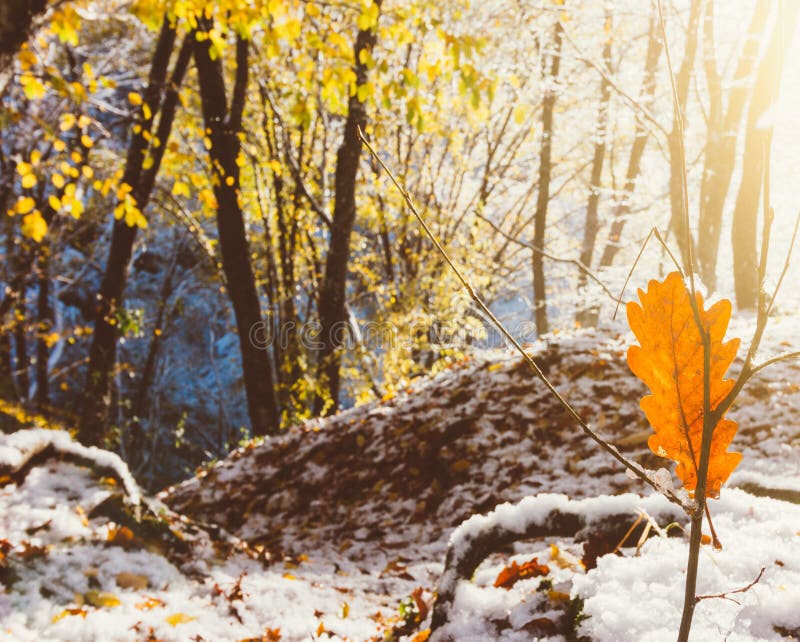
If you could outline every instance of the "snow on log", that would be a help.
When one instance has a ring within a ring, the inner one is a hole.
[[[458,584],[462,579],[469,580],[482,562],[491,554],[504,550],[516,541],[542,537],[572,537],[583,539],[592,531],[610,523],[624,524],[626,529],[631,516],[642,509],[654,518],[672,521],[685,518],[685,514],[658,493],[645,498],[630,493],[616,496],[603,496],[581,500],[571,500],[564,494],[543,494],[525,498],[516,504],[504,503],[485,515],[475,515],[456,528],[449,539],[444,570],[437,587],[431,625],[434,635],[432,639],[440,642],[450,639],[442,628],[448,621]]]
[[[136,506],[140,505],[142,498],[141,492],[125,462],[116,454],[93,446],[88,447],[74,441],[67,431],[37,428],[18,431],[13,433],[0,435],[0,477],[24,478],[28,471],[38,463],[51,457],[62,456],[85,463],[96,469],[110,473],[123,484],[128,502]]]

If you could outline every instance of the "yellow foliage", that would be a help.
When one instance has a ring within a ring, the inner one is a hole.
[[[45,235],[48,227],[46,222],[39,211],[40,210],[36,210],[24,216],[21,230],[24,235],[29,237],[38,243],[41,242]]]
[[[195,616],[190,616],[184,613],[179,612],[166,617],[165,620],[168,624],[174,627],[185,623],[192,622],[198,618]]]

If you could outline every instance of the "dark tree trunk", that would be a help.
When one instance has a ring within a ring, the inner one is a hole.
[[[20,297],[15,305],[14,334],[16,384],[20,392],[20,399],[24,402],[28,400],[30,386],[28,345],[27,342],[27,321],[26,308],[24,298]]]
[[[607,242],[600,259],[599,267],[609,267],[613,262],[614,258],[621,247],[620,242],[626,221],[631,209],[631,201],[641,169],[641,162],[649,136],[648,129],[637,119],[634,141],[631,148],[626,175],[623,198],[615,208]],[[656,88],[655,76],[662,49],[658,20],[654,16],[651,20],[642,86],[642,96],[644,101],[651,102]]]
[[[11,343],[11,335],[6,331],[0,331],[0,396],[4,399],[13,398],[16,396],[13,378],[13,367]]]
[[[608,111],[611,86],[607,78],[603,77],[601,81],[599,104],[590,182],[590,192],[588,200],[584,229],[584,234],[580,259],[581,263],[591,269],[599,226],[598,214],[603,168],[606,151]],[[611,31],[611,14],[607,11],[606,16],[607,37],[603,49],[603,65],[607,72],[611,71],[612,42]],[[593,314],[591,309],[581,309],[577,316],[577,320],[583,325],[592,324]],[[579,274],[579,287],[585,287],[587,282],[586,274],[582,270]]]
[[[280,428],[280,415],[274,387],[274,380],[269,352],[254,339],[254,333],[263,333],[266,329],[261,313],[242,211],[239,201],[240,183],[240,170],[236,161],[240,151],[240,133],[248,79],[248,42],[239,37],[236,47],[236,77],[229,109],[221,60],[212,60],[210,56],[210,40],[195,42],[195,59],[198,72],[202,110],[205,126],[210,132],[211,147],[209,156],[214,176],[214,190],[217,202],[217,223],[222,261],[228,292],[234,311],[242,359],[243,375],[253,435],[275,434]]]
[[[47,0],[0,0],[0,72],[9,66],[14,56],[27,39],[35,16],[45,11],[47,4]]]
[[[563,35],[563,28],[559,20],[555,26],[552,52],[550,58],[550,68],[545,73],[548,86],[543,97],[542,120],[542,136],[538,177],[537,205],[534,220],[533,247],[545,249],[546,220],[550,194],[552,142],[553,128],[553,116],[557,93],[553,85],[557,80],[559,73]],[[546,334],[549,330],[546,304],[546,288],[543,257],[539,252],[532,252],[532,259],[535,321],[538,335]]]
[[[685,48],[683,61],[675,79],[677,96],[677,103],[674,107],[673,125],[669,137],[668,143],[670,163],[670,178],[669,187],[671,211],[670,230],[674,233],[684,267],[688,271],[689,255],[694,249],[689,245],[693,243],[685,226],[684,208],[685,198],[683,182],[684,168],[681,159],[681,131],[678,124],[679,115],[685,127],[685,115],[691,77],[695,62],[698,44],[698,30],[703,0],[692,0],[687,31]]]
[[[38,266],[39,270],[38,279],[37,308],[36,376],[36,389],[34,401],[37,408],[41,409],[49,403],[49,381],[48,370],[49,350],[48,337],[53,327],[53,311],[50,301],[50,247],[44,243],[40,249]]]
[[[765,155],[770,153],[772,126],[758,127],[758,122],[771,106],[777,97],[784,60],[794,32],[800,7],[800,2],[790,2],[778,6],[783,7],[771,35],[765,55],[759,66],[748,114],[741,182],[733,215],[732,243],[733,247],[735,287],[737,304],[740,309],[751,309],[756,307],[760,287],[758,271],[757,227],[761,196]]]
[[[335,201],[325,271],[318,305],[321,328],[320,340],[323,346],[319,354],[318,366],[320,385],[327,391],[327,395],[316,395],[315,408],[316,414],[336,412],[339,403],[341,352],[348,329],[346,309],[346,287],[351,235],[355,221],[356,209],[355,194],[361,151],[361,145],[357,132],[358,128],[364,129],[366,122],[365,101],[359,100],[357,91],[349,99],[342,143],[338,149],[335,176]],[[358,31],[354,48],[354,67],[357,88],[364,85],[368,77],[368,67],[362,60],[362,52],[369,54],[376,43],[376,28]],[[381,0],[377,0],[376,4],[380,8]]]
[[[128,455],[127,462],[132,469],[136,469],[143,460],[143,452],[145,444],[145,436],[143,432],[142,420],[147,409],[149,394],[155,375],[158,355],[162,344],[163,330],[166,324],[169,300],[174,288],[173,284],[177,265],[177,257],[182,248],[178,242],[165,274],[161,289],[151,340],[143,367],[132,407],[133,414],[126,449]]]
[[[98,444],[102,442],[110,403],[110,379],[115,364],[118,335],[116,315],[123,303],[123,296],[138,228],[127,224],[123,218],[114,222],[109,254],[99,292],[87,373],[78,439],[87,444]],[[172,127],[178,99],[178,90],[189,63],[194,33],[189,34],[184,40],[162,106],[161,100],[167,75],[169,60],[175,43],[175,26],[165,19],[154,53],[148,84],[143,97],[143,106],[136,121],[142,130],[133,135],[129,145],[122,182],[130,186],[138,208],[143,211],[149,200]],[[158,147],[150,146],[149,155],[153,162],[147,170],[143,166],[155,115],[161,107],[156,137],[159,143]]]
[[[701,275],[710,292],[716,289],[716,268],[725,202],[736,163],[736,145],[746,103],[752,87],[747,81],[753,72],[759,51],[760,40],[769,12],[769,0],[759,0],[752,17],[727,99],[727,109],[724,114],[722,108],[723,98],[721,84],[714,56],[713,13],[713,2],[709,2],[704,29],[705,37],[704,62],[710,98],[709,125],[700,198],[700,215],[698,229],[698,262]]]

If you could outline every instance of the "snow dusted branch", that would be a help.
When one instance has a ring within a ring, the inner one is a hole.
[[[622,524],[623,530],[627,519],[642,509],[652,516],[674,521],[683,515],[668,503],[663,495],[655,494],[645,499],[633,494],[600,497],[582,500],[570,500],[567,496],[558,494],[543,494],[533,497],[528,497],[516,504],[503,503],[486,515],[475,515],[456,528],[449,540],[444,571],[438,583],[432,617],[431,628],[434,633],[433,641],[444,642],[450,639],[446,631],[440,630],[448,621],[454,602],[458,583],[464,579],[469,580],[482,562],[491,554],[503,550],[516,541],[540,537],[581,537],[605,523]]]

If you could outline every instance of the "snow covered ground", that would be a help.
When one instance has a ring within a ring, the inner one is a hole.
[[[431,380],[418,381],[405,393],[306,425],[279,438],[248,446],[160,497],[175,513],[150,498],[140,507],[108,460],[100,473],[87,466],[87,456],[41,458],[20,470],[27,444],[41,439],[40,432],[0,436],[0,640],[404,640],[423,641],[448,541],[460,521],[504,501],[520,502],[535,512],[556,504],[590,517],[613,509],[614,524],[599,523],[573,535],[544,535],[490,555],[470,581],[459,582],[449,624],[431,639],[480,640],[674,640],[680,616],[688,541],[663,500],[627,477],[576,430],[513,354],[497,351],[479,354]],[[745,458],[711,509],[724,550],[702,547],[698,592],[703,595],[728,594],[699,601],[692,640],[776,640],[800,638],[800,429],[797,419],[800,365],[787,362],[754,379],[730,415],[741,424],[734,445]],[[607,331],[584,331],[552,337],[531,347],[559,388],[624,452],[652,469],[666,464],[645,451],[646,426],[637,405],[643,391],[622,360],[630,338]],[[773,319],[761,358],[798,347],[795,319]],[[535,558],[548,572],[495,588],[497,575],[513,560],[521,564]],[[608,553],[643,513],[653,519],[649,539],[638,541],[645,518],[616,554]],[[159,527],[140,528],[130,516],[146,508]],[[747,319],[734,324],[730,334],[747,337]]]

